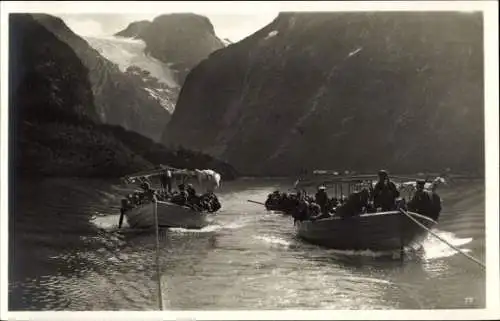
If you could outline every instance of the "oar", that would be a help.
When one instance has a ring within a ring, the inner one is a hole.
[[[250,200],[246,200],[249,202],[261,205],[265,205],[266,204],[261,202]]]
[[[420,227],[425,230],[430,234],[432,235],[445,244],[459,253],[463,255],[470,260],[474,262],[484,269],[486,268],[484,263],[479,260],[476,258],[464,252],[464,251],[453,245],[448,242],[431,230],[414,218],[406,211],[405,210],[400,208],[399,211],[406,216],[416,224]]]
[[[121,228],[122,226],[124,214],[124,210],[122,207],[120,210],[121,214],[120,215],[118,228]]]

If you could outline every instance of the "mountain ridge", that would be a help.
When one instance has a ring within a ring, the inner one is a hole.
[[[271,23],[245,39],[222,50],[216,51],[196,66],[187,77],[179,97],[176,109],[162,139],[165,144],[176,142],[189,148],[202,151],[229,162],[246,175],[268,174],[285,175],[318,168],[349,168],[364,171],[388,168],[403,172],[423,171],[448,168],[469,171],[484,171],[484,147],[482,53],[482,19],[480,14],[428,13],[282,13]]]
[[[165,63],[171,64],[171,69],[176,71],[178,83],[182,85],[187,75],[193,67],[205,59],[212,53],[217,50],[224,48],[226,44],[216,36],[213,25],[207,17],[191,13],[174,13],[170,14],[161,14],[154,18],[152,22],[140,21],[132,22],[124,29],[116,33],[115,36],[139,39],[143,40],[146,44],[145,53]]]

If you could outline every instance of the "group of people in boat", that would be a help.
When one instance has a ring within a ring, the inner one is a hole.
[[[296,193],[282,193],[276,191],[269,195],[265,205],[268,210],[278,210],[292,215],[295,220],[312,220],[330,217],[334,215],[342,217],[351,217],[359,214],[391,211],[401,209],[407,210],[428,216],[434,220],[437,220],[441,211],[441,200],[434,185],[430,192],[425,190],[425,180],[418,180],[416,186],[416,190],[410,201],[406,205],[406,200],[400,197],[400,193],[396,185],[391,181],[387,172],[381,169],[378,174],[378,180],[374,187],[367,188],[363,188],[351,194],[347,197],[343,196],[339,198],[335,197],[330,198],[327,193],[325,186],[319,186],[317,191],[314,197],[307,195],[305,191],[298,190]]]
[[[142,191],[136,191],[133,193],[128,195],[126,199],[122,200],[122,209],[127,210],[143,204],[147,204],[155,200],[174,203],[180,206],[186,206],[198,211],[204,211],[212,213],[217,211],[222,207],[216,195],[211,191],[200,195],[196,191],[193,185],[184,183],[178,184],[178,191],[172,191],[172,174],[167,170],[160,175],[160,182],[161,188],[157,190],[153,189],[150,182],[144,179],[140,184]]]

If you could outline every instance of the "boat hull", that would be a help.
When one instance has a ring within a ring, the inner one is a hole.
[[[298,236],[308,242],[330,248],[342,250],[358,250],[389,251],[401,249],[401,247],[412,247],[421,243],[426,237],[428,232],[399,211],[393,211],[389,212],[371,213],[345,218],[335,217],[322,219],[314,221],[308,221],[296,222],[295,227]],[[429,229],[437,224],[435,221],[427,217],[416,213],[408,212],[412,217]]]
[[[157,205],[158,225],[161,227],[167,227],[193,229],[200,229],[212,223],[214,215],[216,214],[203,212],[199,212],[185,206],[181,206],[168,202],[163,202],[159,201]],[[129,226],[133,228],[146,228],[153,227],[155,223],[154,210],[154,203],[148,203],[126,211],[125,214]]]

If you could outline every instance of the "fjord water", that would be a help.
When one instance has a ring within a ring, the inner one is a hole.
[[[268,212],[261,206],[247,202],[247,198],[262,202],[273,189],[288,189],[294,181],[256,179],[224,182],[219,194],[223,208],[218,215],[218,223],[199,231],[189,231],[180,229],[162,230],[160,236],[163,297],[165,309],[178,310],[300,309],[425,309],[450,308],[485,308],[485,272],[476,265],[431,236],[425,241],[423,253],[410,253],[404,262],[372,252],[341,252],[310,245],[294,237],[292,220],[288,217]],[[9,223],[9,310],[153,310],[157,308],[155,269],[155,233],[151,231],[135,231],[124,226],[121,230],[117,229],[120,198],[131,190],[114,182],[76,179],[53,179],[40,182],[16,182]],[[455,181],[440,189],[444,209],[436,232],[448,241],[485,262],[484,209],[484,180],[472,181]]]

